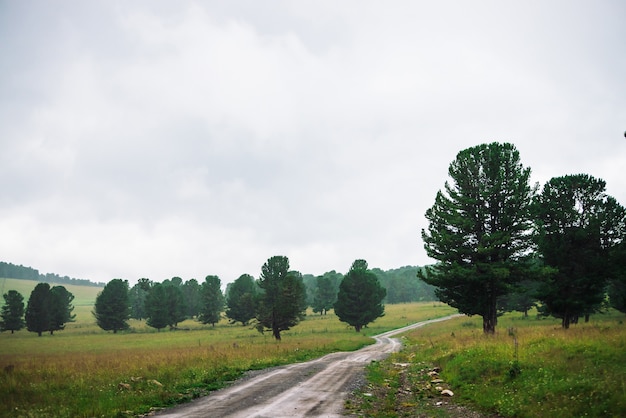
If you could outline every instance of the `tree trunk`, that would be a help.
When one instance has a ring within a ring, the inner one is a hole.
[[[117,333],[117,329],[116,329],[113,330],[115,335]]]
[[[356,332],[360,332],[362,327],[361,325],[355,325],[355,328]]]
[[[483,316],[483,330],[485,334],[494,334],[497,322],[497,319],[494,318],[486,315],[487,316]]]
[[[488,308],[488,312],[483,316],[483,332],[486,334],[491,334],[491,335],[495,334],[495,331],[497,323],[497,298],[493,297]]]
[[[280,331],[278,328],[273,328],[273,335],[276,340],[279,341],[281,340]]]
[[[571,319],[569,314],[564,314],[562,320],[562,328],[565,329],[569,329]]]

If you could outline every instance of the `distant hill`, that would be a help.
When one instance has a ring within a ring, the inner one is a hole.
[[[103,287],[98,287],[91,285],[88,286],[72,284],[64,284],[53,282],[50,286],[60,285],[64,286],[67,290],[73,294],[75,298],[72,304],[76,307],[86,306],[90,307],[94,305],[96,297]],[[25,304],[28,300],[32,291],[40,281],[22,279],[4,278],[0,278],[0,306],[4,305],[4,298],[1,296],[11,290],[15,290],[21,294],[24,298],[24,302]]]
[[[104,287],[105,283],[93,282],[86,279],[81,279],[71,278],[67,276],[59,276],[58,274],[52,273],[40,274],[38,270],[31,267],[4,262],[0,262],[0,278],[8,278],[22,280],[31,280],[35,281],[66,285],[88,286],[99,287]]]

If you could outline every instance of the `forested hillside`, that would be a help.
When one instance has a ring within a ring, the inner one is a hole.
[[[38,270],[31,267],[27,267],[6,262],[0,262],[0,278],[8,278],[28,280],[33,280],[41,282],[61,284],[67,284],[83,286],[89,286],[100,287],[104,286],[104,283],[98,283],[85,279],[81,279],[71,278],[67,276],[61,276],[55,273],[40,274]]]
[[[371,269],[377,277],[381,285],[387,290],[387,295],[384,302],[390,304],[437,300],[434,291],[434,287],[427,284],[417,278],[417,272],[423,267],[409,266],[400,267],[400,268],[384,271],[378,268]],[[314,306],[315,292],[317,288],[317,278],[322,277],[329,280],[335,288],[335,294],[344,275],[333,270],[320,276],[305,274],[303,277],[307,290],[307,300],[310,306]]]

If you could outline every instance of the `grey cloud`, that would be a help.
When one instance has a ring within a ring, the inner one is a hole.
[[[316,274],[348,267],[355,258],[366,258],[371,266],[386,268],[428,263],[418,234],[425,221],[423,215],[446,179],[447,167],[459,150],[487,141],[514,141],[538,182],[557,175],[583,171],[605,179],[618,200],[626,203],[626,184],[620,171],[626,160],[626,142],[623,138],[626,60],[621,52],[623,5],[608,1],[591,5],[584,2],[523,3],[479,2],[394,3],[358,2],[118,2],[40,2],[36,9],[13,2],[0,5],[0,53],[9,58],[0,63],[0,231],[12,240],[0,248],[10,262],[30,264],[43,270],[104,281],[114,277],[163,279],[175,274],[186,278],[218,273],[227,282],[244,272],[256,275],[267,257],[280,253],[291,257],[293,268]]]

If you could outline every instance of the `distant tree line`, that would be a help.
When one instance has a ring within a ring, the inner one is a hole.
[[[426,211],[429,226],[421,232],[427,254],[439,263],[417,273],[423,281],[436,287],[435,294],[442,301],[458,309],[462,313],[482,316],[484,333],[494,333],[499,315],[506,311],[518,310],[526,313],[536,305],[540,314],[561,319],[562,327],[566,329],[581,318],[589,319],[589,315],[605,310],[609,305],[626,313],[626,209],[606,193],[606,182],[586,174],[567,175],[552,178],[542,188],[530,186],[530,169],[521,165],[519,153],[512,144],[490,143],[461,150],[448,169],[450,179],[437,194],[433,206]]]
[[[105,283],[95,282],[85,279],[81,279],[71,278],[67,276],[59,276],[58,274],[52,273],[40,274],[38,270],[31,267],[27,267],[6,262],[0,262],[0,278],[9,278],[27,280],[31,280],[48,283],[74,285],[99,287],[103,287]]]
[[[377,277],[382,287],[386,290],[385,303],[392,304],[431,301],[438,300],[435,294],[435,287],[426,283],[418,278],[417,273],[424,267],[406,266],[400,268],[383,271],[379,268],[370,269]],[[307,274],[303,276],[307,292],[307,302],[314,312],[324,314],[333,307],[339,287],[344,275],[333,270],[318,276]]]
[[[143,278],[130,288],[127,280],[115,279],[107,284],[97,297],[93,313],[97,323],[104,330],[116,332],[129,328],[128,319],[145,320],[148,326],[161,330],[168,327],[172,330],[177,329],[179,323],[189,318],[213,326],[224,317],[232,323],[240,323],[245,326],[252,325],[260,332],[270,331],[275,339],[280,340],[282,331],[288,330],[304,319],[307,306],[307,293],[302,274],[290,269],[288,257],[274,255],[263,266],[258,280],[245,273],[226,287],[226,294],[222,294],[220,278],[209,274],[201,284],[193,278],[185,282],[178,276],[160,283]],[[373,271],[367,269],[367,263],[363,260],[357,260],[346,277],[330,272],[335,281],[323,276],[317,278],[314,291],[316,312],[324,313],[334,308],[340,320],[354,326],[357,331],[384,314],[383,300],[386,293]],[[339,280],[338,291],[334,285]]]
[[[418,280],[415,275],[419,268],[409,266],[387,271],[376,269],[369,270],[364,260],[357,260],[346,275],[332,271],[319,276],[304,275],[289,269],[289,260],[281,255],[269,259],[262,269],[260,278],[256,280],[252,275],[244,274],[226,286],[226,293],[222,294],[220,277],[208,275],[202,284],[195,279],[184,281],[178,276],[158,283],[143,277],[131,288],[127,280],[112,279],[97,296],[93,312],[97,325],[104,330],[116,332],[129,329],[128,319],[145,320],[147,325],[159,330],[166,328],[177,329],[179,323],[187,319],[194,319],[204,324],[214,325],[224,317],[232,323],[251,324],[261,332],[269,330],[276,339],[280,339],[280,333],[295,325],[304,318],[305,310],[311,305],[313,312],[325,315],[333,308],[340,319],[359,330],[382,314],[385,303],[400,303],[424,300],[434,300],[433,288]],[[23,298],[16,291],[10,291],[5,297],[6,319],[2,330],[18,330],[22,327],[24,312],[19,307]],[[35,302],[42,287],[50,286],[46,283],[40,283],[31,297]],[[33,326],[28,329],[45,331],[46,326]],[[46,316],[42,314],[29,314],[32,318]],[[351,307],[349,298],[359,301]],[[32,310],[44,303],[34,304]],[[357,285],[347,285],[356,281]]]

